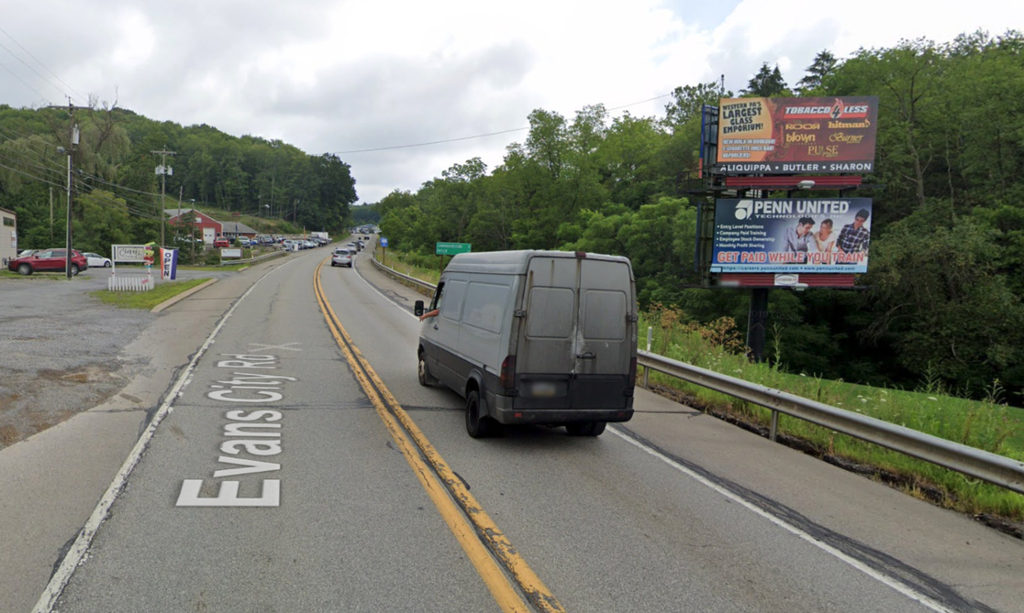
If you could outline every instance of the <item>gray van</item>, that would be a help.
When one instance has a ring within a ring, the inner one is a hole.
[[[637,312],[633,272],[628,258],[588,253],[526,250],[456,254],[441,276],[421,330],[418,351],[418,374],[421,385],[443,384],[466,398],[466,430],[474,439],[500,433],[501,424],[564,425],[571,436],[600,436],[607,422],[623,422],[632,419],[637,350]],[[416,301],[415,313],[424,315],[423,301]]]

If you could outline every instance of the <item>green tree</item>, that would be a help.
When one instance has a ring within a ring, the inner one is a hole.
[[[768,63],[764,62],[758,72],[749,80],[747,88],[741,93],[759,97],[767,97],[778,96],[786,92],[787,85],[779,69],[777,63],[774,69],[769,68]]]
[[[796,84],[800,94],[805,96],[810,94],[822,87],[824,80],[832,74],[840,63],[831,52],[827,50],[822,50],[816,55],[812,64],[805,69],[806,73],[804,77]]]

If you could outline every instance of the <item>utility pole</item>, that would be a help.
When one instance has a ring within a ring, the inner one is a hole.
[[[173,174],[173,169],[166,166],[166,156],[173,156],[176,152],[164,150],[159,151],[151,151],[152,154],[161,155],[161,165],[157,168],[156,173],[162,176],[160,214],[159,218],[161,231],[161,246],[164,246],[165,238],[165,232],[166,220],[164,202],[165,198],[166,178],[167,174]]]
[[[50,207],[50,239],[52,244],[53,237],[53,233],[54,213],[53,208],[54,204],[53,195],[53,189],[52,185],[49,189]]]
[[[68,154],[67,197],[66,246],[66,259],[65,263],[66,277],[69,281],[72,277],[72,247],[73,243],[72,220],[73,188],[72,184],[73,176],[73,153],[76,146],[79,142],[79,131],[78,127],[74,122],[74,112],[75,108],[69,98],[68,108],[70,117],[67,156]]]

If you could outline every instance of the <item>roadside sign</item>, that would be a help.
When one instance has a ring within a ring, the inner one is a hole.
[[[146,245],[112,245],[112,261],[117,262],[146,262],[145,254]]]
[[[438,255],[455,255],[461,253],[469,253],[471,250],[471,244],[465,243],[454,243],[436,242],[436,249],[435,253]]]
[[[380,239],[380,243],[382,247],[388,247],[388,239],[383,237]]]

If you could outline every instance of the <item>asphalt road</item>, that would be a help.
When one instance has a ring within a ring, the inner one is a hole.
[[[133,391],[159,396],[134,408],[85,414],[0,452],[0,530],[26,531],[0,568],[0,610],[28,610],[39,598],[44,610],[78,611],[501,611],[470,550],[461,543],[357,380],[351,362],[330,331],[313,291],[317,264],[328,254],[321,250],[293,255],[225,280],[160,314],[132,344],[149,346],[148,377],[132,377]],[[322,268],[323,295],[356,348],[537,576],[566,611],[1022,611],[1024,543],[640,390],[635,419],[594,439],[567,437],[562,429],[519,427],[502,439],[474,440],[465,435],[460,397],[445,389],[419,387],[415,375],[415,344],[420,324],[409,313],[414,293],[371,270],[363,253],[355,270]],[[93,508],[127,456],[126,486]],[[50,567],[67,541],[66,563],[46,588]],[[133,451],[135,435],[154,415],[159,422]],[[81,527],[92,539],[69,543]],[[47,512],[42,496],[62,509]],[[62,473],[78,471],[89,485]],[[17,578],[7,574],[9,568],[26,568]],[[66,509],[59,488],[71,494]]]

